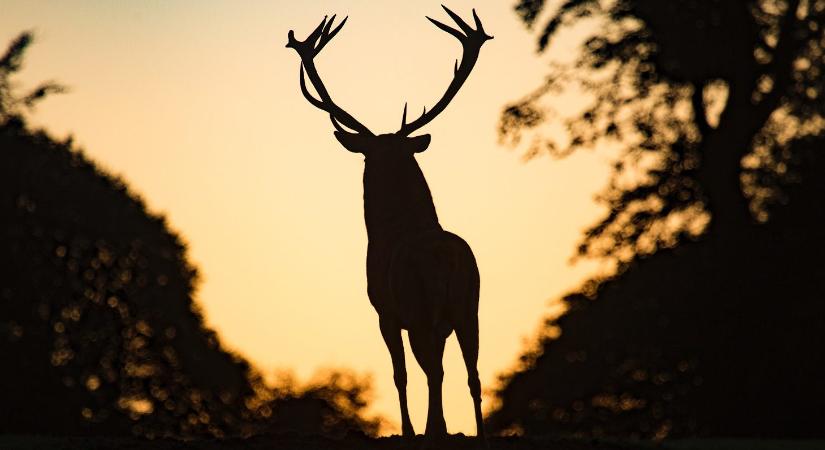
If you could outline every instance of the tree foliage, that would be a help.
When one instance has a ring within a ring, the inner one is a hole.
[[[25,51],[35,38],[31,32],[23,32],[11,43],[4,54],[0,58],[0,123],[10,117],[21,114],[23,110],[32,108],[38,102],[50,94],[61,93],[67,91],[64,86],[52,81],[42,83],[32,90],[22,95],[16,95],[15,85],[11,77],[22,68]]]
[[[572,62],[554,61],[545,84],[505,109],[500,126],[500,139],[514,145],[529,136],[528,156],[546,153],[561,157],[584,148],[619,148],[611,180],[599,199],[609,208],[606,216],[588,230],[578,252],[582,255],[618,258],[621,262],[714,230],[720,237],[751,220],[767,221],[769,204],[783,199],[778,182],[793,175],[787,169],[793,140],[820,135],[825,124],[823,94],[825,0],[767,0],[727,1],[715,0],[567,0],[553,6],[542,0],[521,0],[515,8],[526,24],[533,26],[543,18],[538,51],[552,50],[553,39],[563,39],[565,32],[577,26],[589,33]],[[585,105],[574,111],[565,111],[552,100],[557,94],[570,91],[581,92]],[[565,132],[556,132],[547,125],[560,115]]]

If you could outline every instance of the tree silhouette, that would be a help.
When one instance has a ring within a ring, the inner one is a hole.
[[[617,274],[587,283],[580,292],[566,297],[567,314],[545,323],[535,348],[522,355],[520,367],[504,378],[497,393],[500,404],[489,416],[490,427],[498,431],[532,434],[563,433],[658,438],[701,435],[730,436],[823,437],[825,388],[819,380],[825,372],[825,308],[823,211],[825,158],[823,154],[822,63],[824,1],[686,1],[620,0],[613,2],[568,0],[552,13],[539,38],[540,49],[550,48],[551,38],[577,23],[591,20],[592,32],[574,63],[554,65],[547,84],[503,112],[502,138],[512,143],[532,134],[530,155],[547,152],[560,157],[581,148],[605,144],[621,149],[612,179],[601,199],[610,207],[606,218],[586,232],[579,254],[619,260]],[[566,90],[587,93],[591,103],[565,119],[566,137],[555,139],[547,98]],[[522,1],[516,9],[527,24],[535,24],[544,6],[543,1]]]
[[[551,48],[552,39],[582,22],[591,33],[573,62],[554,62],[544,85],[504,110],[499,136],[513,145],[527,135],[533,136],[527,155],[547,153],[561,157],[580,149],[598,146],[617,147],[621,150],[610,183],[599,199],[609,207],[608,215],[587,231],[579,251],[581,255],[617,257],[622,262],[707,232],[723,240],[735,239],[740,228],[754,219],[763,223],[768,217],[768,204],[783,199],[777,183],[787,176],[793,140],[821,134],[823,121],[822,82],[824,1],[774,0],[747,1],[689,0],[660,1],[654,0],[566,0],[550,14],[539,37],[539,51]],[[547,104],[556,94],[567,89],[582,93],[588,104],[580,110],[569,112]],[[551,8],[543,0],[522,0],[515,9],[527,25],[535,26],[541,13]],[[561,114],[567,133],[553,133],[545,126],[555,114]]]
[[[368,381],[337,371],[307,386],[268,386],[243,357],[223,349],[215,332],[207,328],[193,298],[198,273],[188,260],[183,240],[169,229],[163,217],[147,212],[144,202],[119,179],[102,171],[69,142],[58,142],[44,132],[29,130],[20,114],[35,101],[60,89],[48,82],[27,95],[15,97],[10,78],[19,68],[32,35],[25,33],[15,40],[0,61],[0,266],[0,385],[4,388],[0,408],[0,433],[31,434],[130,434],[181,437],[242,435],[295,429],[295,414],[305,419],[300,429],[317,433],[377,432],[379,421],[363,417],[369,386]]]
[[[521,366],[505,377],[498,391],[499,407],[488,416],[489,426],[499,432],[522,432],[527,434],[570,433],[587,436],[663,437],[704,435],[782,437],[823,437],[822,423],[825,417],[825,385],[820,381],[825,370],[825,354],[820,347],[825,337],[825,263],[818,255],[825,254],[824,211],[825,184],[821,175],[825,170],[824,139],[795,140],[792,171],[804,181],[781,185],[789,204],[770,208],[771,219],[767,224],[743,229],[752,245],[735,249],[720,250],[710,239],[687,243],[634,261],[610,279],[593,281],[580,292],[564,298],[569,311],[559,319],[548,321],[535,348],[521,356]]]

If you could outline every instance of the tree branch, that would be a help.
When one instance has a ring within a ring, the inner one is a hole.
[[[707,121],[706,114],[706,110],[703,97],[704,86],[695,86],[691,98],[691,102],[694,114],[694,120],[701,135],[701,139],[704,140],[710,131],[711,129]]]
[[[773,53],[773,58],[765,74],[772,76],[773,80],[773,89],[763,99],[756,108],[753,117],[752,127],[759,130],[778,106],[780,101],[785,94],[792,80],[792,70],[794,58],[804,40],[795,35],[798,29],[797,24],[800,22],[795,19],[796,12],[799,6],[800,0],[791,0],[783,17],[777,44]]]

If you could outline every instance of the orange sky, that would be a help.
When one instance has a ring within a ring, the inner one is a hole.
[[[208,324],[218,330],[226,346],[245,355],[266,373],[288,368],[304,379],[322,367],[347,367],[373,375],[376,395],[373,411],[399,422],[389,356],[378,331],[377,316],[367,300],[365,272],[366,236],[362,215],[361,158],[342,149],[334,139],[328,118],[301,97],[298,82],[299,57],[284,46],[289,28],[303,39],[326,13],[351,16],[345,28],[317,59],[320,74],[338,103],[377,133],[397,130],[405,100],[413,112],[435,103],[450,81],[454,59],[461,56],[458,41],[429,24],[424,15],[450,22],[436,1],[401,2],[339,1],[281,2],[155,1],[132,2],[4,0],[0,23],[0,43],[8,42],[22,30],[33,29],[37,37],[20,80],[24,87],[48,78],[67,84],[72,92],[44,101],[33,118],[60,138],[70,133],[91,157],[113,173],[122,175],[156,212],[162,212],[190,244],[190,255],[203,274],[197,300],[203,306]],[[451,1],[448,6],[467,19],[474,5],[494,40],[485,45],[472,75],[448,109],[422,131],[434,136],[428,151],[418,157],[431,188],[443,227],[465,237],[475,252],[481,272],[481,349],[479,367],[484,388],[493,388],[497,375],[509,369],[553,301],[596,270],[595,263],[567,264],[582,230],[597,218],[600,210],[591,199],[607,178],[608,160],[597,153],[584,153],[559,162],[544,157],[524,164],[518,152],[497,145],[496,125],[503,106],[540,84],[549,56],[535,56],[535,38],[518,22],[510,1]],[[450,432],[474,433],[472,406],[458,344],[451,336],[445,354],[445,413]],[[426,412],[426,381],[408,349],[410,408],[416,430],[422,433]],[[570,43],[561,42],[553,51],[569,55]]]

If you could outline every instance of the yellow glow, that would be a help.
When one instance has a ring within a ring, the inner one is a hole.
[[[209,325],[218,330],[224,342],[268,373],[287,366],[304,378],[321,367],[344,366],[372,374],[377,392],[373,411],[399,421],[390,360],[366,295],[365,265],[366,235],[362,217],[361,158],[339,148],[327,117],[307,103],[298,90],[298,56],[284,46],[289,28],[302,38],[328,13],[349,14],[347,25],[318,58],[319,71],[337,102],[375,131],[395,131],[406,100],[412,112],[433,104],[447,86],[461,48],[453,38],[431,26],[425,15],[447,20],[437,1],[401,2],[141,2],[4,0],[0,22],[0,44],[26,29],[35,29],[38,39],[29,54],[22,84],[52,78],[68,85],[72,92],[43,102],[33,120],[61,137],[71,132],[87,153],[104,167],[123,176],[154,210],[165,213],[190,244],[190,254],[204,275],[198,295]],[[608,169],[601,157],[584,153],[560,162],[541,158],[525,165],[516,152],[497,146],[496,126],[502,106],[542,83],[547,61],[535,56],[535,39],[517,20],[510,1],[454,1],[448,5],[465,18],[475,6],[493,40],[486,45],[471,77],[447,110],[423,131],[433,135],[433,144],[418,158],[431,187],[442,224],[470,242],[482,271],[480,371],[484,388],[494,387],[496,375],[510,368],[525,339],[533,334],[550,301],[575,286],[597,267],[587,264],[567,265],[582,230],[600,214],[591,197],[603,185]],[[445,356],[445,413],[450,432],[473,433],[472,403],[466,385],[466,374],[454,336],[449,339]],[[426,382],[407,347],[411,415],[418,432],[423,432],[426,410]]]

